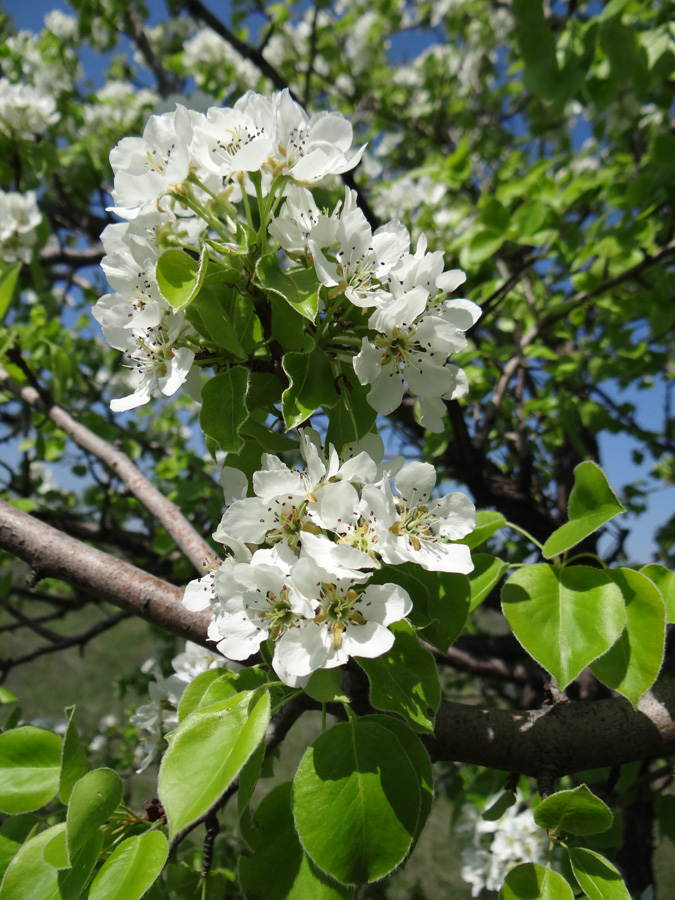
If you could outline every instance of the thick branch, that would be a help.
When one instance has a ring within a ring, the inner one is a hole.
[[[672,754],[675,750],[675,681],[669,681],[644,694],[636,711],[626,699],[617,697],[606,700],[564,702],[537,710],[515,713],[505,710],[480,708],[449,701],[443,701],[438,714],[434,739],[427,744],[433,759],[463,762],[536,776],[546,767],[554,770],[556,777],[588,769],[615,765]]]
[[[51,402],[32,387],[18,385],[0,366],[0,387],[7,389],[29,405],[44,410],[54,424],[68,434],[77,445],[94,455],[114,472],[141,503],[156,517],[186,556],[201,574],[205,559],[215,557],[214,552],[175,505],[147,480],[125,453],[110,444],[76,421],[62,408]]]
[[[209,612],[193,613],[182,607],[180,589],[133,566],[64,534],[15,508],[5,501],[0,499],[0,548],[8,551],[28,563],[38,576],[57,578],[96,598],[106,600],[118,607],[181,637],[207,646],[206,631],[209,620]]]

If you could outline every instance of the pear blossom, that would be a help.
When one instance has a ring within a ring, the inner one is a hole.
[[[270,100],[250,90],[236,102],[234,109],[242,112],[251,118],[260,134],[271,139],[273,150],[265,166],[272,176],[287,175],[297,182],[308,184],[317,182],[329,174],[341,174],[355,167],[361,158],[366,145],[357,150],[351,149],[353,134],[351,123],[338,113],[321,112],[309,117],[299,104],[292,99],[288,89],[283,89]]]
[[[320,668],[333,668],[345,664],[350,656],[375,658],[388,651],[394,643],[394,636],[387,626],[405,617],[412,610],[412,602],[406,591],[397,584],[370,585],[362,589],[358,581],[350,575],[341,577],[327,571],[308,558],[303,558],[293,567],[292,580],[294,591],[316,607],[314,618],[296,622],[294,627],[287,629],[276,644],[272,666],[283,681],[293,684]]]
[[[32,139],[45,133],[49,126],[59,120],[59,116],[54,98],[50,95],[37,89],[26,83],[15,84],[3,76],[0,80],[0,130],[9,136]]]
[[[30,262],[34,247],[38,240],[36,230],[42,219],[42,215],[37,204],[36,194],[33,190],[24,193],[12,192],[5,192],[0,189],[0,249],[5,260],[9,262],[13,261]]]
[[[469,573],[473,570],[470,551],[466,545],[451,543],[462,539],[475,528],[476,520],[475,508],[467,496],[460,492],[453,492],[433,501],[431,496],[436,480],[436,472],[431,464],[412,461],[396,476],[395,483],[398,500],[391,495],[390,514],[380,513],[392,538],[382,545],[381,553],[384,561],[393,564],[405,562],[415,562],[430,571]],[[391,492],[388,483],[384,492]]]
[[[139,381],[133,393],[127,397],[111,401],[110,408],[116,412],[122,412],[145,404],[154,396],[172,396],[188,377],[194,358],[194,351],[187,346],[177,346],[186,325],[183,313],[165,314],[156,326],[149,326],[142,330],[131,330],[127,346],[116,348],[125,350],[127,358],[131,361],[139,376]]]
[[[217,572],[215,578],[215,589],[218,599],[208,633],[222,654],[234,660],[245,660],[258,651],[262,642],[268,639],[277,640],[304,618],[313,618],[317,603],[294,590],[290,575],[294,557],[282,548],[256,550],[249,563],[239,564]]]

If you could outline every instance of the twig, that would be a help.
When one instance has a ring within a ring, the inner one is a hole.
[[[85,631],[73,636],[57,636],[59,640],[19,657],[0,660],[0,668],[4,677],[11,669],[23,664],[31,662],[42,656],[62,651],[74,646],[84,647],[89,641],[108,630],[112,629],[120,622],[130,617],[131,613],[123,611],[98,622]]]
[[[114,472],[141,503],[153,514],[201,574],[206,559],[215,559],[215,553],[175,505],[156,489],[133,463],[127,455],[90,431],[87,427],[76,421],[62,408],[55,404],[47,391],[38,387],[18,385],[1,366],[0,369],[0,387],[8,389],[23,401],[33,407],[44,410],[50,419],[79,446],[94,455]]]
[[[131,4],[125,15],[125,32],[136,44],[148,66],[154,74],[161,95],[165,98],[176,90],[176,85],[165,70],[150,44],[141,19],[136,8]]]

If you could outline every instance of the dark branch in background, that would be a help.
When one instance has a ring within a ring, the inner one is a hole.
[[[152,72],[156,79],[159,92],[164,98],[177,91],[178,85],[165,70],[150,44],[141,19],[136,8],[132,4],[124,15],[125,33],[133,40],[140,51],[148,67]]]
[[[39,257],[41,265],[49,265],[66,264],[72,267],[77,267],[94,266],[99,264],[103,258],[105,254],[102,244],[98,243],[90,247],[80,249],[56,247],[48,247],[42,250]]]
[[[234,48],[239,54],[250,61],[280,90],[288,88],[292,97],[300,102],[281,75],[264,57],[260,50],[243,42],[216,16],[198,0],[184,0],[182,8],[197,19],[202,21]]]
[[[121,611],[111,616],[103,619],[79,634],[68,636],[62,636],[56,635],[51,639],[51,643],[19,657],[0,659],[0,669],[4,677],[10,669],[33,661],[42,656],[62,651],[74,646],[78,647],[82,650],[92,640],[99,635],[115,627],[122,621],[131,617],[131,612]],[[24,624],[36,632],[35,620],[31,620],[27,617],[22,617],[26,620]],[[9,613],[16,616],[18,611],[8,607]]]
[[[554,768],[556,776],[588,769],[667,755],[675,751],[675,679],[644,694],[637,711],[622,697],[598,701],[570,701],[526,712],[479,708],[445,700],[441,704],[434,738],[426,741],[433,760],[459,761],[537,776],[544,764]],[[90,593],[183,638],[208,646],[207,633],[210,611],[190,612],[182,606],[180,589],[63,534],[0,500],[0,547],[28,562],[35,574],[33,581],[48,576],[63,580],[86,593]],[[288,715],[307,707],[287,705]]]
[[[182,9],[203,22],[232,46],[237,52],[250,61],[280,90],[288,89],[292,98],[298,102],[302,103],[283,77],[265,58],[261,50],[243,42],[216,16],[198,0],[183,0]],[[381,223],[371,207],[361,188],[356,184],[352,172],[343,173],[341,177],[345,185],[356,192],[358,199],[358,203],[372,228],[377,228]]]
[[[79,446],[95,456],[115,473],[145,508],[155,516],[200,574],[207,559],[216,559],[216,554],[175,505],[150,483],[125,453],[110,444],[76,421],[63,409],[55,404],[47,392],[38,386],[34,387],[18,385],[0,366],[0,388],[8,390],[31,406],[44,411],[55,425],[61,429]],[[32,376],[19,355],[14,353],[11,360],[23,368],[28,378]]]

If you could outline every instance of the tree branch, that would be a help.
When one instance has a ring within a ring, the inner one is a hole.
[[[134,495],[159,521],[201,575],[205,559],[217,559],[214,551],[173,503],[151,484],[125,453],[110,444],[76,421],[63,409],[55,404],[47,393],[30,386],[23,386],[16,383],[4,369],[0,366],[0,387],[10,391],[30,406],[44,410],[50,419],[79,446],[94,455],[114,472]]]
[[[575,701],[562,703],[536,710],[516,713],[500,709],[486,709],[443,700],[436,722],[435,737],[426,743],[433,759],[463,762],[537,776],[545,765],[554,769],[556,777],[588,769],[622,764],[671,754],[675,751],[675,681],[670,680],[643,695],[636,711],[624,697],[589,702]]]
[[[182,606],[182,592],[179,588],[149,574],[138,568],[66,535],[15,508],[5,501],[0,499],[0,548],[8,551],[28,563],[36,574],[34,581],[44,577],[53,577],[64,581],[90,596],[109,601],[116,606],[181,637],[211,648],[206,637],[210,615],[208,611],[197,613],[190,612]]]

